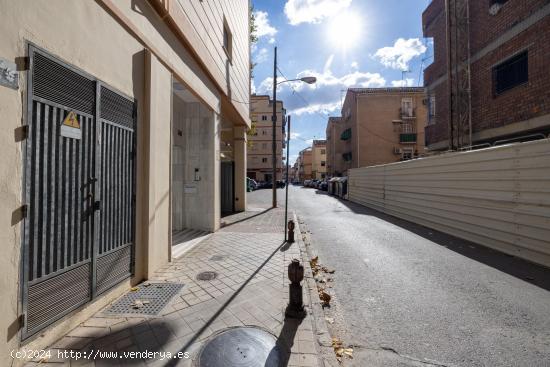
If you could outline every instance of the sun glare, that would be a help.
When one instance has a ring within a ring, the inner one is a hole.
[[[328,28],[328,37],[333,46],[345,49],[353,48],[360,40],[362,29],[362,20],[358,15],[348,12],[337,14],[331,22]]]

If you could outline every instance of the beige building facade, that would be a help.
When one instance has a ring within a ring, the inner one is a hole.
[[[313,140],[312,145],[312,170],[311,174],[313,179],[322,180],[326,178],[327,168],[327,153],[326,155],[327,141],[325,140]]]
[[[327,168],[327,173],[328,177],[336,177],[341,176],[344,169],[344,162],[342,158],[343,150],[342,152],[343,145],[339,143],[340,134],[342,133],[342,117],[329,117],[326,130],[326,138]]]
[[[0,365],[21,365],[24,361],[11,359],[10,350],[43,348],[171,260],[173,250],[173,234],[183,229],[218,230],[223,210],[245,210],[246,132],[250,126],[248,104],[234,101],[249,101],[249,2],[244,0],[219,0],[211,3],[180,0],[18,1],[0,0],[0,59],[13,77],[10,83],[0,85],[0,106],[4,128],[0,136],[1,228],[3,248],[0,311],[3,315],[1,323]]]
[[[312,172],[312,149],[313,148],[309,147],[299,152],[298,163],[298,179],[302,184],[304,180],[308,180],[313,179]]]
[[[272,139],[273,135],[272,126],[273,102],[268,95],[251,95],[251,103],[250,114],[252,122],[252,129],[249,135],[249,146],[247,156],[247,176],[259,182],[271,182],[273,174],[272,151]],[[276,163],[277,175],[276,180],[281,180],[284,176],[283,150],[286,146],[285,137],[285,130],[286,112],[282,101],[277,101],[276,144]]]
[[[401,161],[414,158],[424,153],[424,129],[427,119],[427,103],[424,88],[408,87],[404,88],[352,88],[348,89],[343,105],[341,117],[329,120],[327,127],[327,145],[329,149],[330,163],[329,176],[345,176],[348,169]]]

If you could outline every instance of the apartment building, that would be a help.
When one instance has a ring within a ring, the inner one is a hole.
[[[173,233],[187,228],[213,232],[219,228],[222,210],[245,210],[246,132],[250,126],[248,103],[249,93],[249,2],[245,0],[222,0],[207,2],[181,0],[85,1],[0,0],[0,108],[4,130],[0,133],[1,235],[3,254],[1,259],[0,302],[0,365],[14,365],[9,351],[42,349],[171,260]]]
[[[433,0],[422,15],[424,36],[433,38],[434,50],[434,61],[425,69],[424,78],[430,103],[430,111],[426,135],[426,145],[431,150],[441,150],[465,148],[471,145],[485,145],[508,139],[526,139],[539,137],[550,132],[550,74],[547,69],[550,52],[550,4],[545,0]]]
[[[408,87],[404,88],[352,88],[348,89],[343,105],[341,118],[329,120],[327,127],[327,142],[332,158],[330,175],[334,176],[346,175],[348,169],[394,162],[415,158],[424,152],[424,129],[427,118],[427,103],[424,88]]]
[[[338,141],[342,132],[343,121],[341,117],[329,117],[326,130],[326,158],[327,156],[326,165],[327,173],[328,177],[336,177],[341,176],[344,169],[344,162],[342,157],[343,151],[340,151],[344,144],[339,144]]]
[[[312,173],[312,149],[313,148],[309,147],[299,152],[299,156],[297,161],[298,163],[298,179],[301,183],[305,180],[309,180],[313,178]]]
[[[327,171],[327,166],[326,164],[327,156],[326,152],[327,142],[326,140],[313,140],[312,145],[312,178],[320,180],[325,179]]]
[[[247,176],[259,182],[262,181],[271,182],[273,174],[273,164],[272,139],[273,135],[272,126],[273,102],[268,95],[251,95],[251,101],[250,114],[253,128],[251,134],[249,134],[249,146],[247,156]],[[282,101],[277,101],[276,109],[277,113],[276,132],[276,159],[277,175],[276,180],[281,180],[284,175],[283,149],[286,147],[285,138],[285,132],[286,112]]]

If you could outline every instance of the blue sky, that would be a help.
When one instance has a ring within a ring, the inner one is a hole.
[[[324,139],[328,116],[339,116],[342,98],[347,87],[372,87],[410,85],[422,85],[422,69],[432,62],[430,42],[422,37],[421,15],[431,0],[253,0],[259,39],[252,52],[253,59],[257,64],[254,70],[254,91],[259,94],[271,94],[273,71],[273,47],[278,46],[278,62],[280,70],[288,79],[309,75],[317,76],[318,82],[312,86],[301,83],[283,83],[278,90],[278,98],[283,100],[288,114],[292,115],[292,131],[290,149],[290,162],[294,163],[299,151],[310,145],[312,139]],[[410,70],[403,75],[402,70]],[[278,78],[284,78],[279,72]]]

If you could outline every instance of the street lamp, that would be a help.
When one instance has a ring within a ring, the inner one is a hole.
[[[273,88],[273,101],[272,124],[272,166],[273,170],[272,175],[272,207],[275,208],[277,207],[276,181],[277,167],[276,150],[277,152],[276,143],[276,124],[277,120],[276,101],[276,93],[277,85],[287,82],[295,81],[299,81],[304,82],[308,84],[312,84],[316,82],[316,77],[308,76],[296,79],[288,80],[277,82],[277,46],[274,49],[274,65]]]

